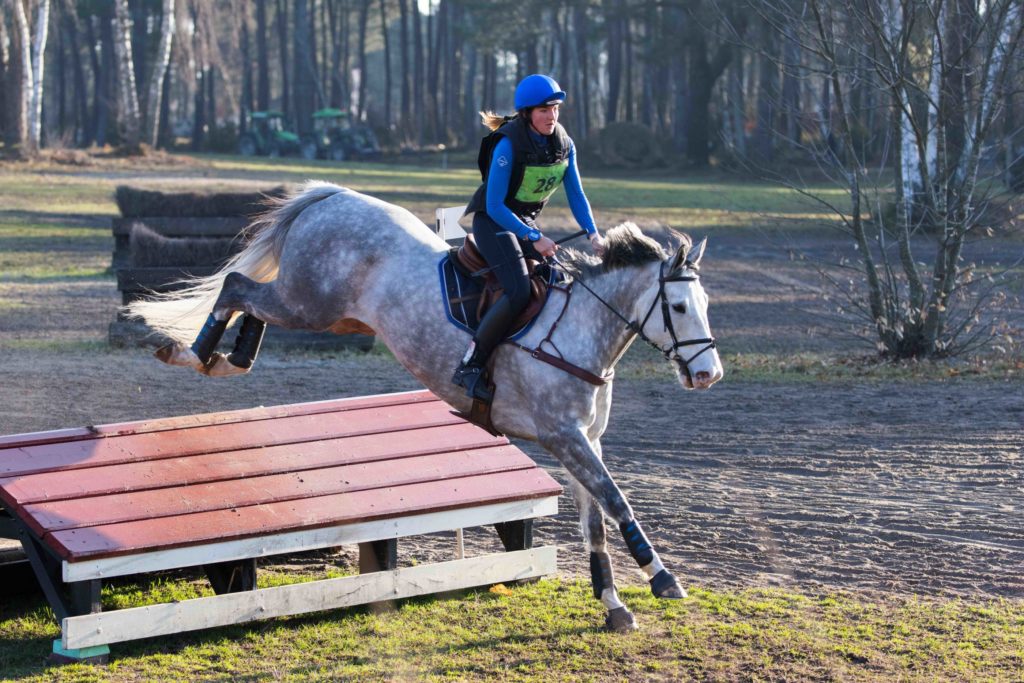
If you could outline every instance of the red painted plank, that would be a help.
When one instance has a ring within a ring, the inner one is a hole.
[[[17,477],[0,478],[0,500],[11,506],[42,502],[256,476],[377,460],[398,458],[499,445],[505,442],[468,423],[450,425],[398,432],[391,434],[376,434],[214,453],[72,470],[59,470]]]
[[[389,460],[210,483],[63,501],[32,504],[25,507],[33,531],[42,536],[45,532],[175,516],[194,513],[270,504],[290,500],[406,485],[423,482],[463,478],[483,474],[535,468],[533,461],[513,445],[407,458],[398,463]]]
[[[430,391],[419,391],[356,397],[265,407],[138,421],[0,436],[0,458],[4,456],[3,449],[60,442],[197,427],[218,424],[227,424],[292,416],[336,412],[374,406],[396,405],[410,403],[439,401]]]
[[[56,469],[73,469],[220,451],[320,440],[324,439],[459,423],[461,419],[451,414],[448,405],[439,401],[359,409],[324,415],[304,415],[225,425],[215,425],[169,431],[110,437],[102,439],[26,447],[4,453],[0,460],[0,474],[5,477],[20,476]]]
[[[559,495],[561,487],[543,469],[535,468],[459,479],[345,493],[257,506],[191,514],[154,520],[144,520],[54,532],[44,538],[63,558],[71,561],[181,547],[289,531],[302,530],[423,513]]]

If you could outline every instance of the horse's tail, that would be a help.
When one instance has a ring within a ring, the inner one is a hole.
[[[229,260],[218,272],[206,277],[186,279],[184,288],[171,292],[159,293],[126,305],[123,310],[131,318],[144,320],[152,329],[181,344],[191,343],[205,322],[217,299],[229,272],[237,272],[258,282],[269,282],[277,277],[279,262],[285,239],[293,222],[308,207],[343,190],[339,187],[329,183],[310,181],[285,198],[267,200],[270,208],[266,212],[254,219],[243,235],[249,240],[244,249]]]

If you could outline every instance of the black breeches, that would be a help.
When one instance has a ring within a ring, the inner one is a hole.
[[[536,251],[532,242],[519,240],[513,233],[505,230],[484,212],[476,212],[473,219],[473,234],[478,248],[488,264],[495,268],[494,272],[503,288],[513,315],[518,315],[529,302],[530,294],[530,282],[524,258],[524,252],[529,259],[544,260]]]

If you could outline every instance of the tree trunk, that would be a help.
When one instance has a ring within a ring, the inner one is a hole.
[[[579,81],[580,114],[578,124],[577,134],[584,138],[589,134],[591,119],[590,104],[590,72],[589,68],[590,62],[587,38],[588,32],[588,21],[587,10],[585,6],[578,4],[573,7],[573,21],[575,36],[575,44],[578,63],[577,71],[582,75]]]
[[[466,67],[463,91],[463,126],[459,137],[465,142],[476,138],[477,126],[477,106],[475,94],[475,84],[479,60],[479,54],[474,45],[468,44],[466,53],[467,69]]]
[[[708,59],[708,48],[704,35],[704,28],[693,23],[689,32],[690,38],[688,42],[689,74],[689,97],[687,103],[687,122],[686,153],[689,160],[694,166],[707,167],[710,161],[710,130],[711,120],[709,108],[714,84],[731,60],[731,46],[724,42],[719,46],[713,59]]]
[[[309,6],[307,0],[294,0],[293,9],[294,28],[293,39],[293,78],[294,88],[293,97],[296,129],[300,135],[309,133],[312,129],[312,115],[315,107],[316,89],[316,77],[314,69],[314,43],[310,20]]]
[[[7,132],[11,115],[11,95],[17,87],[9,82],[11,75],[11,57],[10,50],[12,42],[8,32],[6,21],[0,18],[0,139],[7,140]]]
[[[386,0],[380,0],[379,8],[380,10],[381,32],[383,40],[383,49],[384,91],[384,113],[383,120],[385,129],[390,130],[392,121],[392,106],[391,95],[392,91],[390,45],[386,8]]]
[[[779,95],[777,57],[777,34],[767,25],[763,25],[761,32],[761,49],[758,58],[758,85],[756,109],[756,126],[752,142],[754,156],[762,163],[771,164],[774,159],[776,113],[778,106]]]
[[[619,101],[622,77],[622,39],[618,0],[605,0],[604,4],[606,28],[608,93],[606,105],[605,120],[605,125],[616,121],[618,117]]]
[[[245,1],[233,6],[233,11],[239,14],[240,33],[239,40],[239,48],[241,60],[240,67],[242,71],[242,85],[241,96],[238,109],[238,117],[237,132],[240,136],[248,131],[249,115],[253,110],[254,102],[254,88],[252,51],[250,33],[251,35],[248,5]]]
[[[400,84],[400,96],[401,118],[399,128],[402,132],[403,138],[408,138],[408,133],[411,117],[411,98],[409,56],[409,23],[408,0],[399,0],[400,30],[400,57],[401,61]]]
[[[367,66],[367,55],[366,48],[368,17],[371,0],[360,0],[357,29],[358,35],[358,75],[357,118],[361,120],[365,119],[367,109],[366,96]]]
[[[256,98],[256,109],[260,111],[267,111],[270,107],[270,82],[267,25],[266,0],[256,0],[256,49],[257,75]]]
[[[35,152],[31,144],[30,123],[30,113],[32,102],[33,78],[30,29],[22,0],[7,0],[13,11],[14,25],[14,33],[12,37],[14,45],[12,62],[16,69],[17,92],[13,97],[16,104],[12,109],[13,115],[10,122],[9,148],[13,148],[17,157]]]
[[[75,111],[74,117],[75,125],[74,143],[81,146],[87,142],[86,138],[90,136],[93,128],[91,118],[89,113],[84,66],[80,54],[81,46],[79,42],[79,34],[80,28],[72,6],[63,14],[63,23],[68,40],[71,57],[71,66],[73,74],[73,94],[72,98]]]
[[[145,137],[145,141],[152,147],[156,147],[158,142],[159,126],[163,92],[163,85],[169,65],[175,26],[175,0],[162,0],[162,12],[160,41],[157,53],[153,61],[153,68],[148,89]]]
[[[111,21],[108,10],[96,16],[91,16],[86,23],[86,32],[93,77],[93,113],[92,117],[93,126],[87,133],[85,144],[94,143],[101,146],[106,142],[107,119],[109,110],[109,86],[113,69]],[[94,25],[98,22],[100,29],[99,43],[102,51],[97,51],[97,42]]]
[[[425,118],[424,99],[424,48],[422,30],[422,20],[418,2],[412,2],[414,57],[413,62],[414,66],[413,73],[413,99],[412,114],[414,121],[415,133],[417,145],[422,147],[424,140],[423,134],[424,130],[423,122]]]
[[[282,88],[281,95],[281,109],[286,118],[291,118],[294,111],[292,104],[292,95],[290,85],[290,75],[288,55],[288,27],[287,0],[276,0],[276,25],[278,36]]]
[[[119,116],[122,130],[123,144],[129,153],[138,153],[141,137],[140,113],[132,54],[131,36],[132,24],[127,0],[115,0],[114,5],[116,21],[115,49],[117,65]]]

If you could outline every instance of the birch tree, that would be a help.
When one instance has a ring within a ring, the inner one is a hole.
[[[12,60],[17,72],[13,79],[19,84],[19,91],[14,94],[14,102],[11,108],[10,133],[7,139],[17,146],[19,155],[23,155],[31,152],[29,132],[29,107],[33,90],[30,29],[22,0],[8,0],[7,4],[12,13],[14,27]]]
[[[157,147],[164,80],[169,64],[171,53],[173,36],[175,31],[175,0],[163,0],[160,41],[149,83],[145,124],[145,141],[152,147]]]
[[[32,152],[38,151],[41,144],[44,67],[49,20],[50,0],[40,0],[37,10],[35,33],[31,53],[32,74],[31,93],[28,115],[29,145]]]
[[[115,34],[114,38],[117,78],[119,114],[124,146],[131,153],[137,152],[141,141],[141,131],[140,110],[136,85],[131,39],[132,23],[127,0],[114,0],[115,16]]]
[[[871,0],[863,3],[839,4],[821,0],[808,0],[809,20],[795,21],[785,2],[765,1],[766,13],[783,34],[793,35],[817,65],[813,70],[830,92],[830,107],[821,117],[834,117],[835,147],[823,138],[815,147],[821,166],[848,195],[846,207],[789,179],[782,181],[831,209],[856,246],[857,260],[842,267],[861,276],[845,284],[832,280],[842,295],[841,313],[858,316],[869,324],[879,351],[891,358],[937,357],[967,352],[990,342],[1000,329],[998,285],[962,258],[967,241],[984,237],[983,215],[989,201],[981,173],[985,150],[994,144],[993,133],[1005,89],[1020,77],[1021,0],[991,0],[985,4],[955,3],[944,10],[944,0]],[[890,120],[886,147],[895,151],[894,159],[883,158],[879,166],[854,139],[860,113],[851,107],[849,94],[854,84],[863,85],[862,64],[868,63],[878,82],[877,101],[889,103]],[[946,16],[952,7],[959,12],[955,26]],[[950,141],[964,131],[962,150]]]

